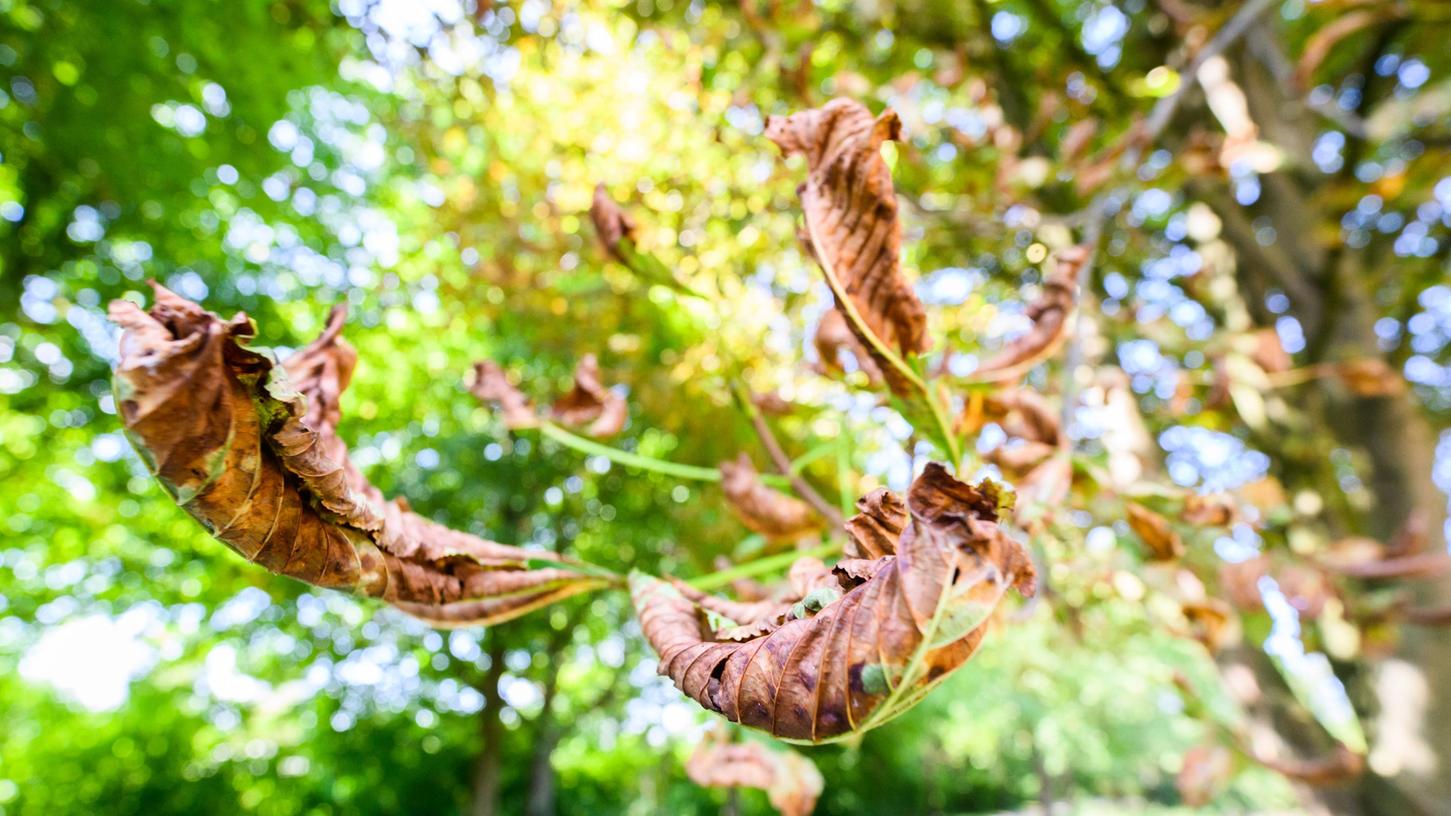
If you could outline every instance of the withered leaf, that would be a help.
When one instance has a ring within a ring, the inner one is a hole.
[[[1224,746],[1213,744],[1194,746],[1185,753],[1180,771],[1176,777],[1176,787],[1184,804],[1196,808],[1205,806],[1220,793],[1233,772],[1233,754]]]
[[[775,416],[785,416],[794,412],[797,406],[774,391],[758,393],[752,393],[751,398],[752,404],[764,414]]]
[[[1234,617],[1232,609],[1225,601],[1213,598],[1202,598],[1182,603],[1181,611],[1190,626],[1190,634],[1199,641],[1212,653],[1218,653],[1235,638]]]
[[[1237,504],[1229,494],[1203,494],[1191,493],[1186,497],[1180,518],[1187,524],[1203,527],[1229,527],[1236,523],[1240,516]]]
[[[868,329],[886,346],[906,355],[921,353],[929,347],[924,310],[900,268],[901,229],[890,171],[879,150],[883,142],[899,137],[900,122],[890,109],[875,119],[862,104],[839,97],[825,106],[767,120],[766,134],[786,155],[801,154],[806,158],[809,170],[807,181],[799,190],[813,253],[833,274]],[[876,361],[895,391],[903,394],[909,385],[882,360]],[[865,336],[859,338],[869,349],[871,344]]]
[[[613,436],[622,430],[628,418],[628,409],[625,400],[602,385],[597,358],[592,354],[587,354],[577,363],[573,389],[555,401],[551,409],[553,416],[565,425],[582,426],[586,435],[598,438]]]
[[[1340,363],[1335,366],[1336,373],[1342,383],[1355,395],[1361,397],[1382,397],[1399,395],[1406,390],[1406,383],[1398,371],[1380,358],[1364,358]]]
[[[1084,244],[1063,250],[1057,257],[1055,272],[1043,281],[1041,294],[1025,311],[1032,324],[1032,328],[985,361],[971,377],[975,380],[985,382],[1007,382],[1015,379],[1055,353],[1066,340],[1077,299],[1077,274],[1090,257],[1090,248]]]
[[[352,464],[336,431],[339,398],[352,374],[357,355],[340,337],[344,313],[335,309],[322,336],[279,367],[268,354],[245,348],[255,331],[250,320],[241,313],[228,322],[158,285],[150,313],[125,300],[110,306],[111,319],[123,328],[116,374],[117,399],[125,429],[140,454],[178,504],[237,553],[271,571],[315,585],[377,597],[409,613],[441,625],[468,625],[508,620],[544,604],[609,583],[552,554],[522,550],[445,528],[412,512],[401,498],[389,502]]]
[[[819,742],[877,726],[910,707],[972,655],[987,631],[985,625],[1009,586],[1031,595],[1036,583],[1030,557],[997,526],[997,488],[976,488],[957,481],[935,462],[913,483],[903,515],[900,500],[878,492],[865,501],[872,519],[852,521],[851,559],[836,574],[844,593],[760,636],[743,641],[722,639],[704,617],[702,607],[670,583],[637,573],[631,576],[631,592],[644,634],[661,658],[660,671],[704,707],[728,719],[791,740]],[[896,541],[882,545],[875,534],[900,528]],[[865,569],[859,556],[872,552],[875,569]]]
[[[500,418],[508,429],[515,430],[538,427],[539,417],[527,397],[511,382],[503,369],[491,359],[475,362],[473,381],[469,388],[471,394],[481,401],[495,405],[498,409]]]
[[[766,486],[748,456],[743,452],[736,460],[720,463],[721,486],[731,510],[748,528],[772,541],[791,541],[821,529],[826,525],[824,519],[806,502]]]
[[[700,744],[685,765],[686,774],[693,782],[704,787],[745,787],[765,790],[772,806],[783,816],[810,816],[824,787],[824,780],[812,762],[797,752],[784,748],[771,748],[757,742],[730,743],[722,730],[710,733]]]
[[[1170,560],[1180,558],[1184,553],[1184,546],[1181,538],[1164,517],[1142,505],[1135,502],[1126,502],[1127,523],[1147,547],[1149,557],[1153,560]]]
[[[1338,742],[1327,756],[1315,758],[1284,758],[1255,755],[1255,759],[1261,764],[1293,780],[1312,786],[1324,786],[1342,783],[1359,776],[1365,769],[1365,756]]]
[[[619,247],[621,241],[626,239],[634,241],[637,228],[635,220],[614,201],[603,184],[597,184],[594,191],[590,211],[590,216],[600,240],[610,254],[624,264],[630,262],[622,254]]]
[[[820,373],[829,374],[845,371],[840,359],[843,352],[851,354],[859,369],[867,376],[869,383],[875,386],[882,382],[882,373],[876,362],[853,332],[846,317],[838,310],[833,309],[826,312],[819,321],[812,340],[820,360]]]

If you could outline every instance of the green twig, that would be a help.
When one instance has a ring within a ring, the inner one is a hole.
[[[697,589],[706,591],[727,585],[736,580],[753,577],[787,568],[798,560],[807,557],[824,558],[841,553],[841,545],[839,541],[833,541],[809,550],[795,550],[769,556],[691,579],[686,582]]]
[[[614,463],[681,479],[694,481],[716,483],[722,479],[719,469],[672,462],[629,451],[622,450],[573,433],[549,421],[541,421],[538,428],[542,435],[583,454],[603,457]],[[786,487],[790,484],[786,478],[772,474],[762,474],[763,481],[777,487]]]
[[[896,372],[919,393],[936,427],[944,452],[949,456],[955,468],[961,457],[959,442],[953,432],[941,405],[924,379],[908,363],[881,340],[869,326],[847,293],[808,218],[806,224],[811,248],[837,301],[837,305],[876,355]]]

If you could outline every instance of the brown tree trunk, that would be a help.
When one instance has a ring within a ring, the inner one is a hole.
[[[1319,212],[1318,179],[1283,170],[1263,178],[1261,200],[1250,208],[1239,208],[1224,191],[1210,191],[1203,197],[1221,216],[1224,237],[1235,250],[1241,287],[1249,298],[1262,298],[1250,308],[1264,320],[1263,294],[1274,288],[1285,292],[1310,341],[1308,363],[1382,357],[1373,326],[1380,314],[1370,289],[1372,259],[1347,247],[1324,248],[1311,242],[1312,227],[1333,213]],[[1355,666],[1343,673],[1372,744],[1370,769],[1348,790],[1322,792],[1320,802],[1333,813],[1451,815],[1451,630],[1404,627],[1393,658]],[[1336,513],[1326,521],[1341,533],[1358,532],[1385,541],[1417,514],[1430,532],[1430,548],[1445,548],[1446,501],[1431,480],[1437,438],[1433,427],[1410,393],[1376,397],[1357,396],[1332,378],[1320,381],[1297,394],[1311,420],[1334,436],[1336,445],[1362,457],[1366,466],[1361,475],[1374,503],[1368,513]],[[1268,29],[1255,32],[1235,63],[1235,72],[1263,137],[1283,146],[1292,159],[1303,157],[1318,125],[1273,76],[1275,44]],[[1444,582],[1419,586],[1417,602],[1429,605],[1451,602],[1451,587]],[[1302,486],[1323,487],[1327,449],[1298,473]],[[1250,223],[1257,218],[1274,227],[1277,239],[1266,245],[1257,240]],[[1285,733],[1291,745],[1310,745],[1315,739]],[[1278,720],[1280,729],[1315,727]]]
[[[485,674],[477,688],[484,700],[479,719],[482,747],[475,765],[470,813],[474,816],[497,816],[501,814],[500,801],[504,730],[500,715],[503,704],[499,684],[505,668],[505,643],[496,630],[490,629],[487,635],[489,642],[488,652],[489,664]]]
[[[534,743],[530,766],[530,781],[525,813],[529,816],[553,816],[555,809],[556,790],[552,754],[564,732],[554,715],[553,708],[557,694],[561,655],[569,634],[573,632],[574,622],[572,618],[567,626],[556,632],[549,645],[547,674],[544,683],[541,712],[535,719]]]

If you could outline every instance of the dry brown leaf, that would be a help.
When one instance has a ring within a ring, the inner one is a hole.
[[[1273,758],[1254,756],[1259,763],[1293,780],[1312,786],[1324,786],[1342,783],[1359,776],[1364,771],[1365,757],[1342,744],[1338,743],[1328,756],[1313,759]]]
[[[1339,42],[1363,29],[1405,15],[1393,4],[1386,4],[1385,8],[1356,10],[1343,13],[1316,31],[1305,42],[1295,73],[1296,82],[1300,89],[1308,89],[1315,71]]]
[[[495,405],[504,424],[510,431],[538,427],[539,417],[527,397],[510,381],[503,369],[490,359],[475,363],[473,381],[469,388],[471,394],[481,401]]]
[[[730,508],[746,527],[772,541],[792,541],[823,528],[826,522],[806,502],[766,486],[748,456],[743,452],[735,461],[723,462],[720,466],[722,488]]]
[[[1184,546],[1182,540],[1164,517],[1142,505],[1135,502],[1126,502],[1127,523],[1146,546],[1151,560],[1170,560],[1180,558],[1184,553]]]
[[[1335,371],[1341,382],[1355,395],[1361,397],[1381,397],[1398,395],[1406,391],[1406,383],[1397,370],[1380,358],[1363,358],[1336,364]]]
[[[726,788],[745,787],[765,790],[772,806],[783,816],[810,816],[824,787],[824,781],[820,773],[809,759],[790,749],[769,747],[757,742],[730,743],[722,730],[707,735],[685,765],[686,775],[700,786]]]
[[[1232,608],[1224,601],[1212,597],[1183,602],[1181,610],[1190,627],[1190,634],[1199,641],[1212,653],[1218,653],[1235,638],[1234,615]]]
[[[767,119],[766,134],[787,155],[800,154],[806,157],[809,170],[807,181],[799,190],[814,254],[833,274],[868,329],[886,346],[905,356],[923,352],[929,347],[924,310],[900,268],[901,230],[890,171],[879,150],[883,142],[899,137],[900,122],[891,109],[874,118],[864,106],[852,100],[838,98],[819,108]],[[909,385],[885,360],[876,360],[895,392],[905,393]],[[871,342],[864,336],[859,338],[870,350]]]
[[[972,655],[987,630],[984,625],[1010,585],[1029,595],[1034,591],[1034,571],[1028,555],[996,525],[999,494],[990,481],[978,489],[959,482],[933,462],[911,487],[905,515],[898,513],[901,501],[878,492],[865,501],[870,519],[850,522],[852,559],[835,570],[843,593],[814,592],[792,609],[791,618],[767,634],[741,642],[724,640],[705,621],[702,608],[670,583],[640,574],[631,575],[631,591],[644,634],[661,658],[660,671],[704,707],[729,719],[787,739],[816,742],[871,728],[905,710]],[[877,534],[900,528],[897,540],[885,543]],[[859,562],[865,553],[873,553],[874,569]]]
[[[1363,579],[1435,579],[1451,573],[1451,554],[1444,552],[1432,552],[1367,561],[1322,561],[1325,568],[1342,576]]]
[[[555,401],[551,409],[553,416],[563,424],[573,426],[586,426],[582,429],[586,435],[598,438],[613,436],[622,430],[628,418],[628,411],[626,401],[603,386],[596,357],[592,354],[586,354],[577,364],[573,389]]]
[[[1239,520],[1238,508],[1232,497],[1226,494],[1199,494],[1191,493],[1186,497],[1180,519],[1188,524],[1201,527],[1230,527]]]
[[[823,314],[814,333],[813,342],[819,358],[820,374],[840,373],[844,370],[840,357],[843,352],[850,353],[871,384],[875,386],[883,381],[881,370],[852,330],[846,317],[838,310],[832,309]]]
[[[157,285],[154,303],[149,313],[126,300],[111,303],[110,318],[123,328],[116,377],[121,419],[137,450],[178,504],[233,550],[273,572],[312,584],[380,598],[420,618],[442,625],[469,625],[507,620],[550,602],[609,583],[551,554],[521,550],[442,527],[410,511],[403,499],[389,501],[356,470],[335,430],[339,398],[351,376],[357,354],[339,337],[345,314],[335,309],[322,336],[279,367],[269,355],[244,347],[256,331],[242,313],[227,321]]]
[[[1083,118],[1076,122],[1068,128],[1059,144],[1059,160],[1066,163],[1073,162],[1081,156],[1089,145],[1092,139],[1098,133],[1099,121],[1095,118]]]
[[[1264,371],[1272,374],[1285,372],[1293,368],[1293,359],[1285,349],[1276,330],[1268,327],[1252,333],[1248,339],[1251,346],[1249,355],[1256,365]]]
[[[1210,744],[1195,746],[1185,753],[1181,768],[1176,778],[1176,787],[1184,804],[1190,807],[1203,807],[1218,795],[1233,773],[1233,756],[1229,750],[1221,745]]]
[[[783,397],[778,392],[771,391],[759,393],[752,393],[751,398],[752,404],[764,414],[775,416],[785,416],[794,413],[796,409],[796,405]]]
[[[1219,569],[1220,592],[1238,609],[1245,611],[1257,611],[1263,608],[1263,600],[1259,587],[1259,580],[1268,574],[1270,563],[1267,556],[1261,555],[1238,562],[1224,562]]]
[[[1041,294],[1025,311],[1033,326],[1029,331],[986,360],[972,376],[974,380],[986,382],[1007,382],[1015,379],[1056,352],[1066,340],[1077,297],[1077,276],[1080,269],[1089,259],[1092,250],[1084,244],[1061,251],[1056,259],[1057,269],[1043,281]]]
[[[603,184],[596,184],[590,209],[590,216],[600,240],[610,254],[623,263],[629,263],[619,251],[619,244],[623,239],[635,240],[637,225],[633,218],[619,207],[610,195]]]
[[[1302,619],[1311,620],[1318,618],[1323,611],[1327,601],[1335,594],[1329,580],[1323,571],[1315,567],[1302,564],[1286,564],[1274,572],[1274,578],[1287,601],[1299,614]]]

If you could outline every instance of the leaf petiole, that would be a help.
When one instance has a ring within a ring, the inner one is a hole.
[[[699,590],[709,590],[725,586],[738,579],[753,577],[787,568],[798,560],[807,557],[824,558],[841,553],[841,544],[837,541],[833,541],[808,550],[795,550],[766,557],[697,577],[685,582]]]

